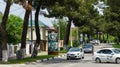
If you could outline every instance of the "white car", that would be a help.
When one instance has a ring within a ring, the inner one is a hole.
[[[100,41],[98,40],[93,40],[89,42],[93,44],[96,45],[100,45]]]
[[[84,57],[84,52],[82,48],[77,47],[73,47],[72,49],[71,47],[67,53],[67,60],[72,59],[83,59]]]
[[[101,49],[96,52],[94,52],[93,59],[96,63],[107,62],[111,62],[120,63],[120,49],[116,48],[103,48]]]

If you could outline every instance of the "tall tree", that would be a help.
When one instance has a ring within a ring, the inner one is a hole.
[[[7,37],[6,26],[9,13],[10,8],[12,1],[13,0],[7,0],[6,6],[3,18],[2,19],[1,26],[0,27],[2,40],[2,62],[7,62],[8,60],[7,47]]]
[[[90,12],[91,13],[95,11],[89,11],[92,9],[88,10],[90,9],[86,10],[86,8],[93,8],[92,5],[96,0],[86,0],[88,1],[84,0],[67,0],[59,1],[55,0],[55,4],[53,1],[52,7],[48,7],[50,8],[48,9],[50,13],[50,15],[57,17],[61,16],[64,17],[62,16],[67,16],[69,19],[66,29],[67,32],[66,32],[64,40],[64,45],[66,45],[67,47],[68,44],[70,32],[71,23],[72,19],[73,21],[76,25],[86,24],[90,18],[88,17],[90,16],[89,13]],[[86,13],[87,15],[85,15]],[[89,16],[87,16],[88,14]]]
[[[93,4],[97,3],[97,0],[86,0],[88,1],[82,0],[83,1],[79,4],[81,4],[78,10],[77,9],[78,13],[79,11],[78,16],[75,17],[74,20],[73,19],[75,25],[79,27],[79,33],[87,34],[88,35],[88,39],[89,38],[95,33],[96,29],[95,27],[97,26],[97,20],[96,22],[97,18],[98,16],[99,18],[99,15],[96,9],[94,9],[94,5]]]
[[[37,57],[38,51],[38,47],[40,44],[41,39],[39,25],[38,21],[39,19],[39,14],[41,6],[42,6],[43,0],[38,1],[40,0],[35,0],[34,3],[34,5],[33,5],[36,10],[35,15],[35,24],[36,36],[37,36],[36,41],[34,47],[34,49],[31,56],[32,57],[34,58]]]
[[[120,7],[119,9],[120,5],[120,3],[119,5],[120,0],[114,0],[116,1],[112,0],[107,0],[106,2],[109,7],[110,8],[106,9],[106,10],[105,14],[106,12],[105,16],[106,20],[111,24],[112,24],[112,28],[111,26],[109,30],[111,29],[113,30],[109,32],[113,32],[116,33],[116,34],[118,38],[119,43],[120,41],[120,25],[119,27],[120,23],[120,18],[119,20],[120,16]]]
[[[32,0],[28,0],[28,4],[26,1],[27,0],[21,0],[21,2],[23,5],[23,6],[26,10],[24,20],[22,33],[21,42],[21,48],[17,53],[17,59],[23,59],[25,54],[26,42],[26,38],[28,26],[29,15],[30,15],[32,8]]]
[[[66,3],[67,15],[70,21],[68,24],[68,25],[67,29],[68,27],[68,32],[70,28],[69,26],[72,24],[70,23],[72,19],[73,21],[73,22],[76,26],[80,26],[79,27],[90,23],[90,19],[94,18],[91,16],[95,16],[96,14],[96,12],[93,8],[93,4],[94,4],[96,0],[86,0],[88,1],[84,0],[73,0],[75,1],[70,0],[68,1],[66,1]],[[65,41],[70,39],[69,38],[69,33],[66,33],[66,37],[65,38],[67,40],[64,40],[66,43],[67,46],[68,42],[69,41]]]

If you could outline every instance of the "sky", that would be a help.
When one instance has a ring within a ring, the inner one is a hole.
[[[109,6],[105,5],[106,4],[102,1],[98,0],[98,4],[93,6],[95,7],[93,8],[97,9],[100,15],[104,15],[104,9],[108,7]]]

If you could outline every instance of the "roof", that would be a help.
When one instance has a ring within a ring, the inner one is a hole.
[[[40,28],[41,27],[49,27],[43,23],[43,22],[39,20],[38,23]],[[32,20],[32,26],[35,26],[35,22],[36,21]],[[29,21],[28,26],[29,27],[31,27],[31,21]]]
[[[104,47],[101,49],[114,49],[116,48],[110,47]]]

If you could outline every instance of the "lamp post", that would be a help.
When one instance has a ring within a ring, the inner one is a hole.
[[[32,22],[32,10],[31,12],[30,19],[31,31],[31,54],[33,51],[34,46],[33,48],[34,45],[33,44],[33,29],[32,25],[33,27]]]
[[[60,52],[60,31],[61,33],[60,28],[61,27],[60,24],[61,24],[60,17],[58,18],[59,22],[59,36],[58,45],[58,49]]]

